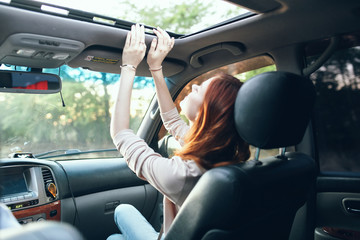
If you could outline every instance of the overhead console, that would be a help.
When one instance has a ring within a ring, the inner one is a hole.
[[[2,51],[0,53],[0,62],[2,63],[20,66],[26,66],[34,68],[56,68],[71,60],[79,54],[85,47],[84,43],[69,39],[48,36],[25,33],[15,33],[17,34],[10,35],[1,46]]]
[[[26,223],[28,222],[45,220],[50,218],[54,218],[54,220],[60,220],[60,202],[58,196],[57,184],[51,169],[45,166],[39,166],[23,165],[21,166],[12,166],[0,168],[0,202],[4,203],[13,213],[18,219],[20,223]]]

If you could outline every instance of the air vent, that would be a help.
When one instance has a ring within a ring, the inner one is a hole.
[[[42,168],[42,174],[44,182],[45,191],[47,196],[52,198],[55,199],[57,194],[56,186],[55,183],[54,178],[50,170],[51,169],[46,168]]]

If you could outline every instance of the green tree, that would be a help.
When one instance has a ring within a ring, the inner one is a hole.
[[[207,10],[209,6],[205,6],[201,1],[191,1],[185,3],[171,4],[170,7],[165,9],[158,5],[151,7],[137,8],[133,3],[129,2],[129,4],[137,10],[137,16],[138,21],[143,22],[155,27],[160,26],[164,29],[168,29],[176,33],[187,33],[188,29],[200,22],[205,15],[208,14],[206,10]]]
[[[206,20],[206,16],[212,18],[216,16],[220,19],[226,19],[244,13],[243,9],[235,7],[230,8],[225,11],[219,11],[220,9],[216,8],[213,2],[209,1],[186,0],[188,1],[181,0],[167,4],[168,3],[155,5],[145,3],[140,5],[140,3],[129,0],[125,0],[118,3],[118,7],[124,9],[124,11],[120,11],[116,17],[117,18],[139,23],[143,23],[148,26],[155,27],[159,26],[168,31],[180,34],[187,34],[194,31],[193,27],[201,23],[201,28],[205,28],[215,23]]]
[[[235,76],[243,82],[244,82],[249,79],[259,74],[266,72],[272,71],[276,71],[276,65],[271,65],[269,66],[268,66],[257,69],[236,75]]]

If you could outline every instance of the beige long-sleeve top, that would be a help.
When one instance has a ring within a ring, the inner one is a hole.
[[[147,181],[164,195],[164,233],[167,233],[179,209],[188,195],[195,185],[198,180],[205,170],[197,165],[194,161],[190,160],[185,161],[176,155],[170,159],[166,158],[155,152],[140,138],[129,129],[125,129],[116,134],[113,140],[115,145],[123,156],[131,170],[135,172],[137,176]],[[179,112],[175,108],[165,113],[160,113],[165,127],[180,143],[182,145],[184,136],[190,127],[180,118]]]

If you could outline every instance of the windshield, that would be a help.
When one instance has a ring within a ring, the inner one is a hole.
[[[120,154],[116,151],[110,151],[106,149],[115,149],[110,136],[109,127],[112,108],[117,91],[120,75],[114,74],[95,72],[79,68],[75,69],[63,65],[60,69],[44,69],[43,72],[59,74],[63,82],[62,91],[65,107],[63,107],[60,94],[22,94],[0,93],[0,157],[5,158],[16,152],[30,152],[35,155],[53,151],[52,155],[58,155],[71,152],[72,158],[107,157],[116,157]],[[131,106],[131,115],[130,128],[136,132],[155,92],[152,78],[137,76],[134,81]],[[14,70],[14,66],[6,66],[2,65],[0,69]],[[89,152],[84,156],[78,152]],[[15,70],[27,70],[19,67]]]

